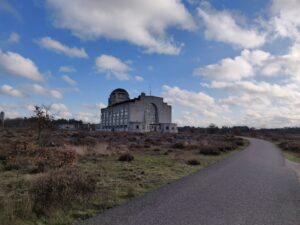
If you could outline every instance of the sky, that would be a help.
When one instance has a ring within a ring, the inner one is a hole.
[[[180,126],[188,125],[205,127],[212,123],[221,126],[247,125],[251,127],[266,128],[300,126],[300,0],[246,0],[242,1],[222,0],[100,0],[30,0],[26,1],[12,0],[0,0],[0,111],[5,111],[8,118],[31,116],[34,105],[51,105],[51,113],[57,118],[74,118],[87,122],[100,123],[100,108],[107,106],[107,98],[114,88],[123,88],[128,90],[131,98],[137,97],[141,92],[163,97],[166,102],[172,105],[173,119]]]

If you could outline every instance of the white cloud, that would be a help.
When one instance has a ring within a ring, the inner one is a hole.
[[[291,39],[300,41],[300,20],[299,13],[300,5],[300,1],[296,0],[274,0],[272,1],[271,10],[272,16],[270,20],[270,22],[278,36],[291,38]]]
[[[59,72],[64,73],[69,73],[76,72],[76,69],[72,66],[61,66],[60,65]]]
[[[4,52],[0,50],[0,69],[9,74],[12,75],[18,76],[37,81],[40,81],[44,79],[42,74],[39,71],[37,67],[34,63],[34,62],[29,59],[24,57],[17,53],[11,52]]]
[[[62,78],[65,82],[71,86],[73,86],[73,87],[77,85],[77,82],[68,76],[67,75],[63,75],[65,76],[62,76]]]
[[[179,106],[184,106],[182,107],[188,108],[199,114],[210,117],[216,117],[218,112],[224,111],[228,110],[221,105],[217,105],[214,98],[202,92],[196,92],[185,90],[175,86],[176,87],[172,87],[165,85],[163,87],[163,92],[162,94],[165,99],[166,102]]]
[[[50,89],[50,90],[42,86],[37,84],[35,84],[27,86],[27,91],[30,92],[40,95],[45,96],[50,96],[57,99],[61,99],[63,98],[63,94],[59,91],[54,89]]]
[[[85,48],[69,47],[61,43],[60,42],[49,37],[44,37],[42,38],[37,40],[36,42],[42,47],[55,52],[58,53],[63,54],[70,57],[75,58],[88,58],[88,56],[84,49]]]
[[[56,90],[50,90],[50,94],[53,98],[62,99],[63,97],[63,95],[60,91]]]
[[[226,106],[231,109],[235,108],[238,112],[237,116],[231,116],[231,120],[236,124],[245,124],[249,126],[262,127],[272,127],[295,126],[300,125],[300,108],[299,110],[300,102],[300,85],[295,83],[280,84],[273,84],[265,82],[242,81],[232,82],[218,82],[217,81],[210,83],[209,88],[226,90],[226,97],[219,99],[219,103]]]
[[[218,41],[226,43],[242,48],[255,48],[261,46],[265,43],[266,39],[265,34],[260,33],[257,28],[253,28],[237,23],[242,20],[235,19],[232,13],[226,10],[222,11],[218,11],[212,8],[208,2],[204,2],[198,9],[198,14],[205,28],[204,34],[207,39],[212,40]]]
[[[197,76],[203,76],[208,77],[208,79],[232,80],[238,80],[249,77],[254,76],[254,71],[252,65],[240,56],[237,57],[233,59],[229,58],[222,59],[220,62],[216,63],[218,64],[213,64],[202,67],[195,69],[193,74]]]
[[[13,86],[7,85],[6,84],[1,86],[0,87],[0,94],[2,94],[14,97],[23,97],[25,96],[23,92],[19,90],[12,87]]]
[[[79,112],[75,114],[75,119],[80,120],[81,120],[85,123],[99,123],[100,121],[100,117],[99,113],[87,112]]]
[[[57,27],[71,30],[73,34],[83,39],[97,39],[103,37],[119,40],[125,40],[142,47],[149,53],[176,54],[180,53],[181,45],[176,44],[165,32],[170,27],[176,27],[187,30],[193,30],[195,27],[192,17],[181,2],[180,0],[142,0],[130,0],[126,1],[120,0],[113,0],[109,1],[101,0],[74,0],[71,5],[68,0],[47,0],[48,5],[52,12],[53,23]]]
[[[107,105],[105,103],[101,102],[94,104],[83,104],[82,106],[86,109],[92,110],[96,110],[98,111],[103,108],[107,107]]]
[[[144,81],[144,78],[140,76],[135,76],[135,80],[140,82]]]
[[[257,75],[272,76],[278,75],[278,74],[281,69],[279,62],[279,58],[277,58],[269,53],[261,50],[246,50],[248,49],[242,51],[240,55],[233,58],[225,58],[219,61],[218,63],[209,65],[202,67],[197,68],[193,71],[195,76],[202,76],[207,78],[211,80],[215,80],[236,81],[245,79],[253,77]]]
[[[130,68],[126,63],[121,61],[120,59],[110,55],[104,55],[104,54],[96,58],[96,66],[99,72],[103,72],[107,74],[109,78],[112,76],[113,76],[119,80],[128,80],[130,79],[130,75],[129,77],[128,73],[130,69]]]
[[[300,93],[297,86],[289,84],[283,85],[276,84],[272,84],[265,82],[256,83],[248,81],[228,82],[221,82],[213,81],[210,87],[212,88],[219,89],[227,89],[227,90],[245,94],[246,93],[250,95],[248,96],[261,95],[261,97],[268,97],[271,101],[272,99],[277,100],[283,100],[293,102],[300,102]],[[237,101],[237,104],[240,104],[241,101]]]
[[[21,112],[23,107],[19,104],[6,104],[0,103],[0,111],[3,111],[5,114],[5,118],[12,118],[21,117]]]
[[[71,119],[73,115],[72,114],[69,110],[67,106],[63,104],[59,103],[53,103],[55,104],[51,104],[50,108],[50,112],[54,115],[54,117],[58,119],[61,118],[67,119]]]
[[[8,42],[13,43],[19,43],[20,39],[20,35],[17,33],[13,32],[9,35]]]

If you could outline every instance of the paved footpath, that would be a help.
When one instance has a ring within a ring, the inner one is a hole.
[[[279,149],[269,142],[257,139],[249,139],[251,145],[243,151],[198,172],[156,190],[148,193],[141,197],[122,205],[109,210],[104,213],[80,223],[90,225],[300,225],[300,185],[295,174],[290,168],[285,165],[285,161]]]

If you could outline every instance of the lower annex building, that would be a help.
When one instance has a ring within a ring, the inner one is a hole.
[[[124,89],[118,88],[113,91],[110,95],[108,101],[108,107],[101,109],[101,119],[100,130],[105,131],[117,131],[140,132],[160,132],[164,133],[167,132],[174,133],[178,132],[176,123],[172,123],[172,107],[163,101],[163,98],[154,96],[147,96],[144,92],[136,98],[130,99],[128,92]]]

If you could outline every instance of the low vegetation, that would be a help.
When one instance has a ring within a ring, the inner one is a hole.
[[[87,218],[142,194],[153,189],[206,167],[230,155],[243,147],[244,143],[242,139],[227,135],[202,134],[183,132],[176,134],[157,134],[153,133],[145,134],[68,131],[47,130],[39,133],[37,139],[37,132],[32,129],[6,129],[0,131],[0,224],[11,225],[35,225],[71,224],[75,221]]]

